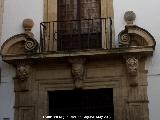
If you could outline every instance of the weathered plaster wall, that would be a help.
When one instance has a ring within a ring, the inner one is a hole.
[[[39,39],[39,23],[42,21],[43,17],[43,0],[4,0],[4,8],[3,25],[2,36],[1,41],[2,43],[7,39],[15,34],[22,33],[23,31],[22,27],[22,23],[23,19],[27,18],[31,18],[34,20],[35,24],[33,29],[36,39]],[[2,73],[0,87],[0,120],[3,120],[3,118],[10,118],[10,120],[14,120],[14,92],[13,79],[12,79],[15,75],[15,71],[12,66],[9,65],[3,62],[1,62],[2,68]]]
[[[2,28],[3,16],[3,9],[4,3],[3,5],[4,1],[5,0],[0,0],[0,37],[1,39]]]
[[[36,39],[39,39],[39,29],[40,23],[43,19],[43,0],[10,0],[5,0],[4,11],[4,20],[3,31],[2,42],[3,42],[9,37],[15,34],[21,33],[23,32],[22,25],[22,21],[26,18],[30,18],[34,20],[35,24],[33,30],[33,31],[35,35]]]
[[[159,64],[160,58],[160,53],[159,55],[160,45],[159,38],[160,38],[159,34],[160,22],[159,24],[160,18],[160,17],[158,13],[160,9],[159,5],[160,1],[158,0],[113,0],[114,2],[115,25],[116,39],[117,41],[117,36],[119,32],[123,29],[125,24],[123,18],[124,12],[128,10],[133,10],[137,15],[136,24],[148,30],[155,38],[157,43],[156,50],[154,56],[149,59],[146,68],[149,68],[149,75],[148,80],[149,84],[148,91],[150,103],[149,105],[150,109],[150,119],[153,120],[159,120],[160,114],[160,104],[159,106],[160,97],[159,93],[160,89],[159,84],[160,86],[160,79],[159,81],[160,75],[160,62]],[[27,18],[31,18],[34,20],[35,24],[33,31],[37,40],[39,40],[39,24],[43,19],[43,0],[5,0],[4,11],[3,25],[2,36],[2,41],[3,43],[6,39],[15,34],[23,32],[23,30],[21,26],[23,19]],[[0,120],[3,118],[9,118],[13,120],[14,113],[13,109],[14,101],[14,97],[13,82],[12,77],[13,77],[15,73],[13,68],[9,65],[2,62],[2,82],[0,85]]]

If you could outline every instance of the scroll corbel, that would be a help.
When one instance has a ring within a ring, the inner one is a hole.
[[[85,75],[85,69],[84,64],[86,60],[85,58],[69,58],[69,62],[71,63],[71,69],[72,75],[74,82],[74,87],[77,89],[79,89],[83,87],[83,83]]]
[[[138,86],[138,72],[139,64],[139,60],[137,56],[126,56],[125,58],[127,73],[128,73],[128,77],[130,86]]]

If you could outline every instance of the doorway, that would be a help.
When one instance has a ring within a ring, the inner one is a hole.
[[[100,89],[82,90],[65,90],[48,92],[49,100],[49,115],[52,116],[62,116],[65,118],[71,117],[83,119],[83,118],[88,116],[89,117],[93,119],[93,118],[95,119],[101,116],[102,119],[107,120],[114,120],[114,114],[113,95],[113,89],[107,88],[105,89]]]

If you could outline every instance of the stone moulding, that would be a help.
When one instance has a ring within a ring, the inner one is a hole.
[[[145,47],[146,46],[155,48],[156,43],[154,37],[146,30],[142,28],[135,25],[126,25],[124,30],[120,32],[118,37],[119,41],[120,47],[124,47],[137,46],[141,46]]]
[[[20,33],[22,34],[18,34],[13,36],[4,42],[1,48],[1,54],[4,55],[18,55],[27,54],[27,52],[32,52],[37,50],[38,46],[38,42],[32,37],[31,37],[28,35],[24,33]]]

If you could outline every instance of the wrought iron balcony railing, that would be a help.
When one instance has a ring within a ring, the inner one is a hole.
[[[104,18],[99,18],[97,19],[90,19],[76,20],[60,21],[44,22],[40,23],[40,42],[41,52],[64,51],[71,51],[89,49],[110,49],[112,45],[112,21],[109,17],[108,19]]]

